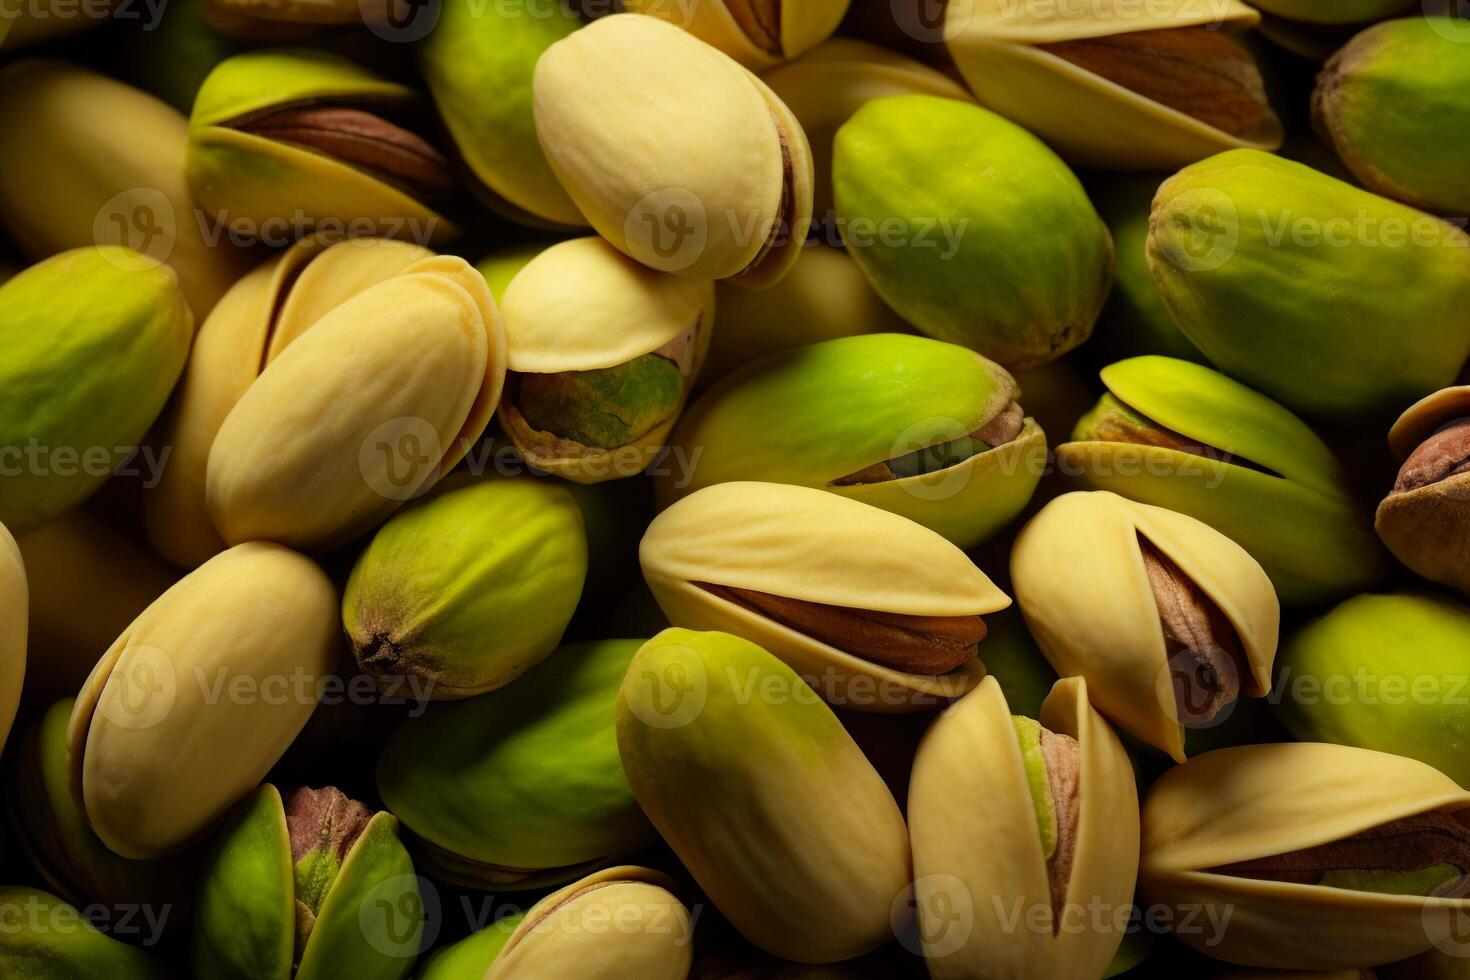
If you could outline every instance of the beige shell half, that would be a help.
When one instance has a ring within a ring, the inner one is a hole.
[[[1424,397],[1404,411],[1391,428],[1388,437],[1390,448],[1398,459],[1404,460],[1437,430],[1449,422],[1462,418],[1470,418],[1470,385],[1460,385],[1442,389]]]
[[[1431,947],[1437,934],[1448,939],[1453,918],[1470,913],[1470,900],[1378,894],[1328,887],[1254,880],[1209,872],[1210,868],[1299,850],[1348,838],[1399,819],[1433,811],[1457,811],[1470,807],[1470,794],[1427,764],[1375,751],[1333,744],[1289,743],[1230,748],[1206,753],[1165,774],[1148,793],[1143,808],[1140,888],[1146,903],[1203,910],[1223,927],[1217,930],[1179,931],[1179,937],[1218,959],[1250,966],[1290,969],[1330,969],[1372,966],[1411,957]]]
[[[826,698],[851,709],[885,712],[918,710],[964,694],[984,678],[983,654],[960,669],[937,677],[908,673],[859,658],[715,596],[693,583],[704,582],[836,606],[924,616],[984,615],[1008,607],[1011,601],[960,549],[936,533],[901,516],[816,489],[780,484],[733,482],[707,487],[673,504],[652,522],[641,543],[640,556],[645,578],[671,623],[693,629],[729,632],[752,641],[786,662]]]
[[[974,977],[1044,977],[1056,980],[1094,980],[1104,974],[1124,935],[1110,928],[1076,928],[1081,923],[1094,924],[1093,909],[1101,909],[1103,922],[1127,921],[1118,912],[1131,906],[1138,861],[1138,799],[1131,764],[1117,736],[1088,702],[1086,682],[1079,677],[1059,680],[1042,707],[1040,723],[1050,731],[1077,739],[1080,751],[1079,817],[1074,860],[1060,929],[1056,930],[1047,868],[1037,828],[1037,817],[1011,714],[998,682],[987,677],[980,687],[944,711],[925,734],[915,759],[907,806],[915,869],[915,895],[929,974],[937,980],[967,980]]]
[[[26,670],[29,598],[26,570],[17,544],[4,524],[0,524],[0,748],[3,748],[18,708]]]
[[[826,39],[836,30],[848,8],[850,0],[776,0],[775,5],[779,11],[779,53],[772,52],[754,42],[729,10],[729,0],[707,0],[691,4],[668,0],[624,0],[624,8],[630,11],[656,16],[682,27],[694,36],[715,47],[753,71],[761,71],[796,57]]]
[[[1020,532],[1011,554],[1011,571],[1016,597],[1027,624],[1050,663],[1063,676],[1087,677],[1091,700],[1118,725],[1183,762],[1185,733],[1178,720],[1162,627],[1138,542],[1141,535],[1178,565],[1224,613],[1242,642],[1250,674],[1240,679],[1242,692],[1261,697],[1269,691],[1279,632],[1280,605],[1263,568],[1235,542],[1194,518],[1158,507],[1135,502],[1105,491],[1068,493],[1051,502]]]
[[[1075,65],[1036,46],[1157,29],[1197,27],[1252,28],[1260,22],[1260,13],[1239,0],[1159,0],[1142,5],[1132,0],[1089,0],[1085,3],[1016,4],[1007,0],[951,0],[946,10],[945,34],[948,51],[979,102],[1037,134],[1070,162],[1086,166],[1133,170],[1175,169],[1226,150],[1245,147],[1271,151],[1280,147],[1284,133],[1275,117],[1250,139],[1241,139]]]

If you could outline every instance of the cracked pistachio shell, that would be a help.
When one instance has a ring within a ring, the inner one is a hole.
[[[759,79],[715,49],[657,18],[632,13],[604,17],[551,46],[536,64],[533,89],[535,122],[539,141],[563,186],[594,228],[615,247],[649,267],[700,280],[732,279],[756,289],[779,281],[799,256],[812,215],[812,162],[807,139],[792,113]]]
[[[1374,521],[1379,537],[1401,563],[1420,576],[1470,596],[1470,528],[1467,523],[1470,476],[1452,471],[1435,482],[1389,493],[1379,504]],[[1416,402],[1403,413],[1389,432],[1390,448],[1401,462],[1407,459],[1438,430],[1470,418],[1470,385],[1445,388]]]
[[[372,111],[411,112],[419,99],[412,89],[383,79],[345,59],[327,53],[301,49],[278,49],[241,53],[219,64],[202,83],[189,120],[187,170],[189,186],[200,207],[211,215],[221,214],[226,223],[243,221],[259,227],[317,221],[346,223],[357,229],[368,221],[382,236],[438,242],[455,237],[459,229],[427,203],[373,173],[313,149],[241,130],[236,125],[288,108],[308,108],[315,105],[350,106]]]
[[[707,486],[737,480],[787,483],[817,488],[887,510],[925,525],[965,548],[981,542],[1014,518],[1029,502],[1045,464],[1045,436],[1034,420],[1027,418],[1015,439],[932,472],[873,481],[834,484],[877,464],[959,440],[979,430],[1022,396],[1012,376],[1000,366],[962,347],[914,335],[878,334],[836,339],[771,355],[725,378],[687,409],[669,441],[673,451],[668,470],[655,476],[660,501],[665,504]]]
[[[615,727],[618,689],[642,640],[611,640],[564,645],[549,662],[529,671],[511,687],[453,704],[437,704],[398,727],[378,761],[377,785],[385,804],[414,834],[434,876],[460,885],[501,890],[541,888],[574,879],[600,864],[649,844],[654,835],[630,788],[618,756]]]
[[[886,712],[918,710],[964,694],[986,675],[982,656],[942,675],[912,673],[864,659],[713,594],[696,583],[748,590],[835,607],[917,616],[980,616],[1005,608],[1011,602],[957,546],[906,518],[817,490],[781,484],[732,482],[703,489],[666,509],[649,527],[639,548],[644,577],[671,623],[692,629],[719,630],[741,636],[780,658],[837,704],[858,710]]]
[[[304,726],[316,705],[319,679],[332,672],[339,646],[336,595],[332,583],[312,561],[277,545],[251,541],[222,553],[189,574],[145,610],[104,654],[78,696],[68,731],[69,782],[94,831],[112,851],[135,860],[178,852],[197,839],[231,805],[256,786]]]
[[[29,603],[26,569],[19,548],[4,524],[0,522],[0,749],[4,746],[18,708],[26,670],[27,630]]]
[[[876,291],[907,321],[924,334],[972,348],[1010,368],[1032,367],[1056,359],[1088,339],[1112,283],[1114,259],[1110,234],[1072,171],[1046,145],[1019,126],[975,104],[929,95],[900,95],[870,100],[839,128],[834,142],[833,188],[844,241]]]
[[[1141,537],[1165,555],[1221,610],[1239,639],[1248,676],[1238,678],[1241,694],[1262,697],[1269,691],[1281,613],[1275,592],[1260,565],[1235,542],[1192,517],[1099,491],[1067,493],[1048,504],[1020,533],[1011,554],[1011,571],[1017,602],[1038,645],[1060,675],[1086,677],[1091,699],[1111,721],[1181,762],[1185,757],[1185,730],[1178,717],[1165,637],[1140,547]]]
[[[592,874],[545,897],[528,911],[483,975],[483,980],[516,980],[530,976],[542,980],[622,980],[635,977],[644,980],[684,980],[691,966],[693,921],[688,910],[674,894],[675,883],[664,874],[641,867],[619,866]]]
[[[387,693],[401,688],[406,678],[419,678],[428,697],[449,700],[474,696],[506,685],[554,651],[578,604],[587,572],[588,554],[582,514],[570,491],[550,481],[531,477],[485,479],[456,477],[426,498],[408,506],[379,529],[354,566],[343,596],[342,620],[357,662]]]
[[[1253,6],[1266,13],[1290,20],[1313,24],[1330,25],[1362,23],[1377,20],[1398,12],[1412,5],[1415,0],[1253,0]]]
[[[161,421],[159,444],[170,447],[170,455],[157,483],[143,494],[145,523],[150,542],[166,559],[183,568],[195,567],[226,547],[209,514],[206,496],[206,475],[209,452],[224,420],[246,390],[287,345],[332,309],[368,288],[407,271],[415,263],[434,254],[421,246],[389,239],[356,239],[335,245],[313,236],[304,238],[247,274],[224,296],[198,331],[179,388]]]
[[[690,5],[669,0],[625,0],[623,5],[628,11],[653,15],[683,28],[693,35],[720,50],[751,70],[761,72],[798,57],[825,42],[839,26],[852,0],[714,0]]]
[[[266,784],[245,801],[215,842],[203,872],[192,950],[195,975],[202,978],[256,978],[260,980],[321,980],[346,976],[368,980],[395,980],[410,973],[421,937],[423,906],[412,862],[397,835],[398,822],[390,812],[375,812],[343,855],[335,854],[335,842],[324,835],[344,829],[333,825],[301,827],[311,851],[295,861],[296,827],[290,825],[280,791]],[[297,950],[299,918],[316,909],[303,949]],[[325,894],[303,894],[307,890],[325,889]]]
[[[1055,448],[1058,468],[1090,487],[1187,514],[1233,539],[1263,565],[1283,603],[1299,606],[1370,588],[1383,572],[1383,555],[1358,507],[1348,493],[1348,478],[1329,448],[1306,424],[1274,401],[1207,367],[1167,357],[1145,356],[1113,363],[1099,373],[1113,400],[1078,421],[1071,440]],[[1168,447],[1098,439],[1098,427],[1107,425],[1117,402],[1152,423],[1221,454],[1215,459]]]
[[[188,123],[179,112],[145,92],[73,64],[55,60],[27,59],[8,64],[0,75],[0,219],[22,252],[36,262],[66,250],[99,244],[126,246],[173,267],[193,315],[201,321],[232,283],[249,268],[249,255],[229,241],[207,237],[185,178],[185,153],[188,140]],[[63,21],[92,19],[75,15]]]
[[[1470,350],[1470,235],[1444,221],[1276,156],[1239,149],[1196,163],[1165,182],[1155,200],[1148,246],[1150,267],[1165,301],[1185,335],[1223,371],[1298,412],[1344,423],[1382,415],[1453,381]]]
[[[30,980],[166,980],[174,974],[153,954],[108,936],[97,929],[83,912],[46,891],[31,887],[0,886],[0,960],[8,976]]]
[[[531,259],[506,285],[501,306],[507,340],[508,388],[497,413],[500,424],[529,464],[583,484],[638,474],[661,454],[703,363],[715,324],[714,283],[659,273],[630,259],[599,237],[582,237],[552,245]],[[578,433],[617,434],[634,438],[616,445],[592,445],[569,434],[538,429],[524,401],[525,387],[531,375],[556,375],[570,389],[572,405],[549,403],[548,409]],[[659,353],[657,382],[630,375],[635,361]],[[612,368],[620,372],[605,386],[591,379]]]
[[[998,683],[991,679],[944,711],[925,734],[915,758],[908,807],[915,876],[915,900],[929,973],[936,980],[984,977],[1044,977],[1056,980],[1094,980],[1104,975],[1124,936],[1110,927],[1078,929],[1066,923],[1091,922],[1089,909],[1103,908],[1107,922],[1116,920],[1111,912],[1131,905],[1138,861],[1138,801],[1133,771],[1123,746],[1106,722],[1088,703],[1086,682],[1079,677],[1058,681],[1041,709],[1039,723],[1050,732],[1074,739],[1078,745],[1078,813],[1074,854],[1059,931],[1052,928],[1056,914],[1029,773],[1011,711]],[[1023,922],[1045,921],[1044,929],[1017,928],[1008,918],[1019,910]]]
[[[464,165],[474,177],[470,187],[489,208],[513,220],[537,226],[584,227],[587,222],[559,182],[537,140],[532,105],[532,78],[536,63],[548,47],[579,29],[583,21],[565,4],[552,4],[541,16],[503,3],[484,7],[471,0],[449,0],[442,5],[435,28],[417,47],[418,61],[431,94]]]
[[[773,955],[803,963],[837,962],[863,954],[891,938],[890,909],[906,897],[910,880],[909,845],[904,819],[887,786],[829,707],[786,665],[756,645],[730,634],[673,628],[662,632],[639,650],[622,685],[617,712],[618,745],[624,769],[644,812],[721,912],[745,938]]]
[[[1284,696],[1276,704],[1278,716],[1297,739],[1345,744],[1405,756],[1433,765],[1462,785],[1470,782],[1470,759],[1463,748],[1470,743],[1470,724],[1461,699],[1470,693],[1470,610],[1459,602],[1427,594],[1366,594],[1349,599],[1297,631],[1283,646],[1280,658]]]
[[[1316,743],[1281,743],[1223,749],[1201,755],[1161,776],[1143,803],[1140,890],[1143,901],[1213,925],[1176,931],[1179,938],[1211,957],[1247,966],[1316,970],[1372,966],[1413,956],[1429,949],[1436,935],[1449,939],[1453,919],[1470,911],[1468,900],[1373,893],[1333,887],[1251,879],[1210,871],[1229,864],[1289,853],[1346,839],[1399,819],[1435,811],[1454,812],[1470,807],[1470,795],[1446,776],[1420,762],[1364,749]]]
[[[38,526],[74,507],[93,493],[118,465],[130,459],[165,404],[185,362],[193,332],[193,320],[174,271],[138,253],[114,246],[76,248],[39,263],[0,286],[0,391],[0,463],[7,472],[0,484],[0,518],[16,533]]]
[[[951,0],[945,11],[945,35],[948,52],[980,103],[1029,129],[1077,165],[1109,169],[1161,169],[1177,167],[1228,149],[1248,147],[1269,151],[1280,147],[1283,136],[1281,122],[1270,112],[1255,131],[1237,136],[1094,73],[1040,46],[1165,29],[1247,30],[1259,24],[1259,13],[1239,0],[1203,4],[1189,0],[1160,0],[1140,8],[1130,0],[1097,0],[1085,5],[1036,4],[1018,8],[1004,0]]]
[[[1470,87],[1470,46],[1456,42],[1456,32],[1465,32],[1464,20],[1418,17],[1389,21],[1362,32],[1333,57],[1318,80],[1313,102],[1315,127],[1362,184],[1372,190],[1428,211],[1453,215],[1470,213],[1470,182],[1466,176],[1466,161],[1470,146],[1470,108],[1463,96]]]
[[[952,78],[918,61],[868,42],[849,38],[831,38],[791,62],[764,73],[761,78],[792,111],[810,140],[815,178],[813,211],[818,220],[827,220],[834,207],[831,177],[833,141],[837,131],[862,105],[875,98],[919,93],[973,102],[967,90]]]
[[[396,276],[368,288],[331,310],[266,366],[227,414],[210,449],[206,482],[207,503],[217,528],[226,542],[262,539],[309,548],[323,548],[348,541],[372,528],[453,467],[481,435],[499,400],[506,364],[503,327],[483,278],[461,258],[438,256],[417,262]]]

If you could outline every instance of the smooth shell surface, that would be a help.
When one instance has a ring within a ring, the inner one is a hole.
[[[18,707],[26,669],[29,599],[26,572],[20,551],[5,525],[0,522],[0,747],[4,746]]]
[[[627,0],[623,5],[626,10],[658,16],[687,30],[696,37],[717,48],[753,71],[762,71],[787,59],[796,58],[831,35],[842,21],[851,0],[776,0],[769,4],[752,3],[747,0],[716,0],[688,5],[659,0]],[[762,6],[771,11],[777,22],[774,30],[761,11]],[[754,31],[764,34],[764,38],[752,36],[752,29],[741,21],[754,22]],[[731,6],[743,8],[743,17],[737,15]]]

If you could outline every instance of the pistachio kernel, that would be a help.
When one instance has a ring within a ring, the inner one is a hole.
[[[1019,740],[1048,870],[1053,917],[1053,932],[1059,931],[1073,864],[1080,811],[1080,779],[1081,755],[1079,743],[1072,737],[1053,733],[1032,719],[1014,715],[1012,719]]]
[[[287,795],[283,802],[291,847],[295,893],[296,934],[294,961],[299,965],[317,918],[349,852],[366,829],[373,816],[371,809],[349,798],[337,788],[299,788]]]
[[[768,53],[778,57],[782,55],[782,48],[780,39],[781,9],[782,0],[726,0],[727,9],[741,30],[755,46]]]
[[[1018,436],[1024,426],[1024,411],[1018,402],[1012,400],[995,416],[978,429],[955,439],[933,445],[874,464],[832,481],[829,486],[851,486],[885,482],[936,473],[955,466],[971,458],[1011,442]]]
[[[1390,496],[1425,487],[1470,471],[1470,419],[1458,419],[1443,426],[1421,444],[1403,463]]]
[[[771,110],[770,115],[777,132],[782,161],[782,177],[780,199],[768,235],[761,248],[748,264],[737,274],[736,279],[754,272],[781,241],[783,236],[794,233],[790,226],[789,216],[796,211],[796,185],[794,164],[787,131],[779,117]]]
[[[1105,393],[1094,407],[1080,419],[1073,434],[1073,441],[1093,441],[1118,443],[1175,450],[1215,462],[1226,462],[1273,476],[1280,476],[1268,468],[1231,452],[1189,437],[1169,428],[1139,412],[1110,393]]]

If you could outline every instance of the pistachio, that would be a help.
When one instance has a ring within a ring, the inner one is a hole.
[[[4,746],[17,711],[26,670],[27,628],[29,602],[26,570],[21,553],[9,531],[0,522],[0,749]]]
[[[1456,420],[1448,423],[1423,442],[1404,462],[1390,494],[1399,494],[1436,484],[1470,470],[1470,420]]]
[[[677,24],[753,71],[760,71],[801,55],[829,37],[842,21],[851,0],[716,0],[687,7],[661,0],[627,0],[623,5],[629,11],[654,15]]]
[[[35,888],[0,886],[0,961],[13,976],[66,977],[75,980],[165,980],[173,975],[169,966],[152,953],[126,944],[101,932],[83,912],[47,892]]]
[[[1390,446],[1403,462],[1393,485],[1377,509],[1375,524],[1380,538],[1400,562],[1423,577],[1470,595],[1470,575],[1465,564],[1470,548],[1470,495],[1466,491],[1470,470],[1470,386],[1446,388],[1417,402],[1404,412],[1390,433]]]
[[[1166,653],[1174,683],[1180,721],[1187,725],[1201,725],[1212,721],[1222,708],[1239,698],[1241,677],[1246,673],[1244,653],[1234,628],[1219,607],[1173,562],[1156,547],[1140,537],[1140,550],[1163,630]]]

